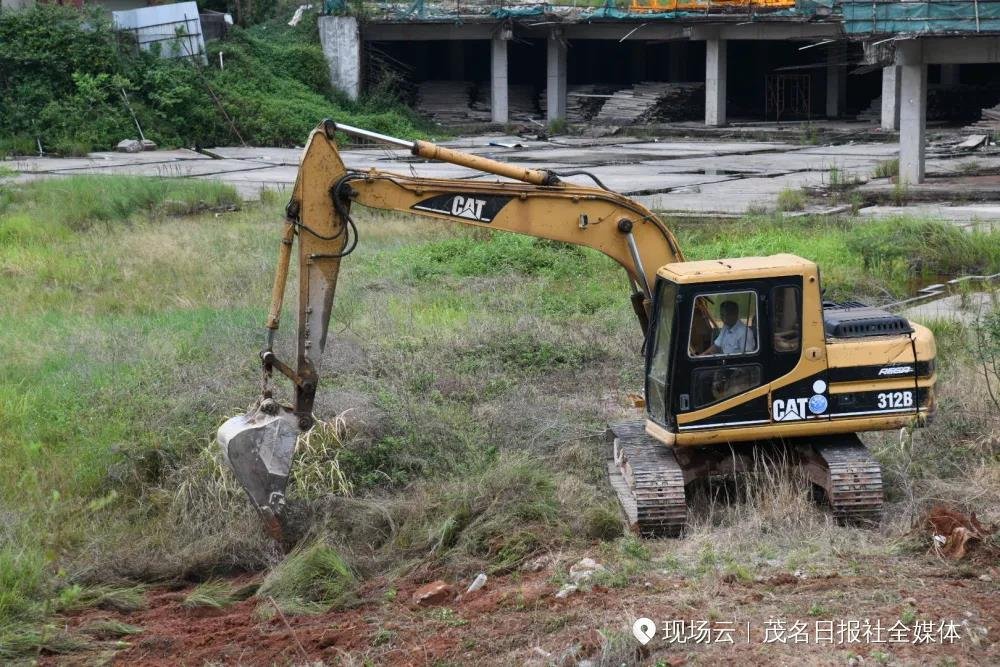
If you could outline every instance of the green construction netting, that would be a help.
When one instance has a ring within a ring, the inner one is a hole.
[[[672,20],[695,17],[704,16],[709,12],[688,11],[653,12],[634,12],[606,6],[601,8],[589,9],[582,12],[575,20],[584,21],[596,19],[615,20]],[[495,18],[502,19],[544,15],[551,12],[551,6],[532,6],[530,7],[516,7],[495,9],[490,14]],[[793,16],[801,14],[797,9],[789,9],[771,10],[762,9],[754,11],[767,16]]]
[[[813,16],[821,10],[828,15],[834,7],[836,0],[798,0],[795,8],[771,9],[764,7],[742,7],[730,4],[727,12],[720,6],[702,11],[679,10],[662,12],[637,12],[613,6],[614,0],[608,0],[604,6],[584,9],[566,20],[571,21],[601,20],[666,21],[700,17],[720,13],[741,13],[751,19],[755,16],[781,17],[804,16]],[[412,0],[412,3],[375,3],[381,12],[399,19],[435,20],[462,20],[453,5],[445,5],[427,0]],[[495,19],[513,19],[554,15],[559,16],[561,10],[576,6],[557,2],[495,8],[488,14]],[[339,14],[349,11],[345,0],[324,0],[324,11],[328,14]]]
[[[844,29],[847,34],[920,34],[1000,32],[1000,2],[940,1],[924,2],[842,2]]]

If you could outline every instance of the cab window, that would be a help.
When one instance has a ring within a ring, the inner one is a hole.
[[[758,350],[758,313],[757,294],[752,291],[740,291],[698,295],[693,305],[691,332],[688,348],[689,357],[735,357],[755,354]]]
[[[800,291],[798,287],[788,286],[783,286],[772,289],[773,330],[773,350],[778,353],[798,353],[801,345],[801,338]]]

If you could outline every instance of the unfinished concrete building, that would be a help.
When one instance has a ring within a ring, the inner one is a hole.
[[[937,118],[959,124],[978,121],[980,110],[1000,102],[1000,1],[911,2],[804,0],[632,0],[628,8],[545,5],[426,4],[418,0],[411,5],[381,5],[361,21],[351,16],[323,16],[319,26],[334,84],[352,96],[387,74],[407,83],[410,102],[426,114],[452,126],[557,121],[620,125],[666,122],[719,127],[738,119],[742,123],[824,120],[866,120],[900,134],[900,176],[910,184],[923,181],[924,130],[928,114],[928,75],[941,94],[931,100]]]

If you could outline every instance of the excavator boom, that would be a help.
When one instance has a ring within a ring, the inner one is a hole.
[[[671,232],[655,215],[637,203],[605,188],[592,176],[598,187],[567,182],[562,174],[521,167],[419,141],[410,142],[325,120],[313,131],[306,146],[286,214],[267,324],[267,346],[262,352],[262,393],[247,413],[228,419],[217,433],[221,450],[272,534],[280,538],[285,495],[297,438],[314,426],[312,411],[318,381],[317,364],[325,346],[341,260],[356,248],[359,233],[349,211],[354,204],[592,247],[612,258],[625,268],[633,293],[631,302],[645,334],[652,306],[652,288],[659,266],[684,259]],[[374,170],[347,170],[336,147],[336,132],[403,148],[423,158],[448,162],[507,180],[421,178]],[[296,237],[299,272],[296,360],[286,364],[273,351]],[[292,381],[295,397],[291,406],[280,404],[272,394],[269,382],[275,370]]]

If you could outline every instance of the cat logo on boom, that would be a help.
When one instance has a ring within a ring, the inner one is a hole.
[[[491,223],[503,207],[510,201],[512,197],[473,193],[452,195],[448,194],[431,197],[413,205],[414,209],[482,223]]]

